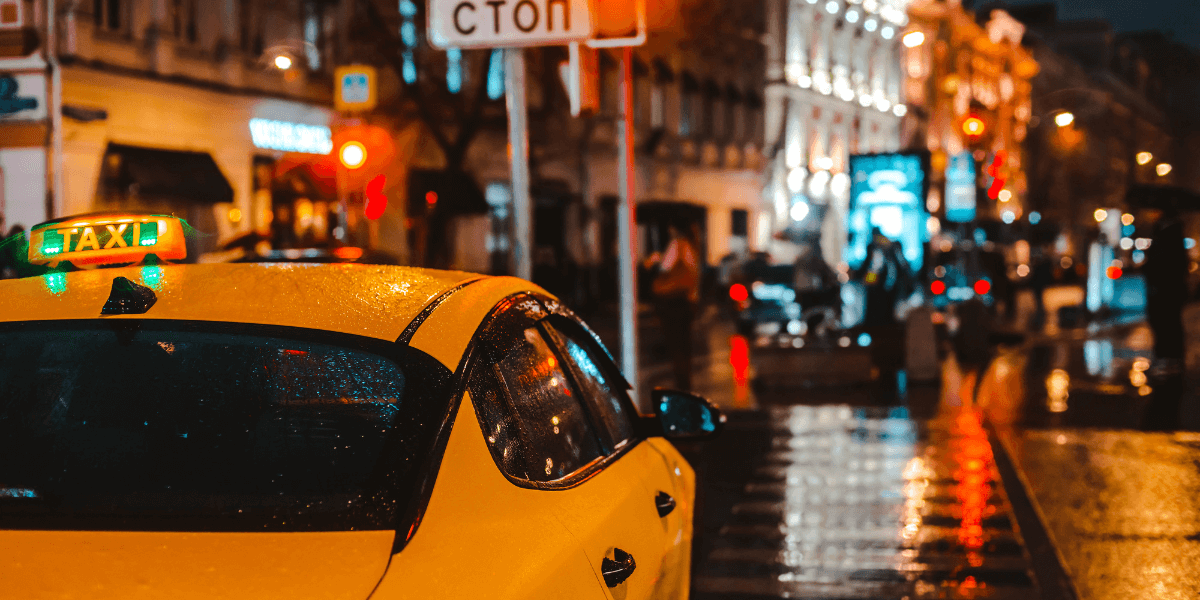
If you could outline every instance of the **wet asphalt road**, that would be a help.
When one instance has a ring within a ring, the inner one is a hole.
[[[729,434],[765,440],[760,457],[741,468],[742,478],[724,481],[727,500],[719,508],[709,498],[705,508],[705,537],[699,546],[693,598],[851,598],[862,599],[939,598],[1028,598],[1036,594],[1029,564],[992,459],[992,450],[977,411],[950,411],[932,420],[914,420],[906,408],[855,408],[845,405],[809,406],[771,407],[761,419],[733,419]]]
[[[718,319],[702,324],[693,388],[722,405],[730,416],[729,427],[717,441],[680,446],[697,470],[699,484],[693,598],[1085,598],[1200,598],[1200,434],[1199,382],[1200,342],[1189,346],[1189,368],[1175,375],[1154,370],[1150,333],[1138,322],[1115,320],[1077,329],[1060,328],[1052,321],[1016,346],[995,348],[991,362],[975,372],[944,351],[939,381],[911,388],[906,401],[883,405],[861,348],[801,349],[784,363],[771,363]],[[639,387],[672,384],[651,324],[642,336],[647,352]],[[1200,308],[1192,307],[1187,318],[1190,340],[1200,340]],[[790,377],[787,386],[769,380],[782,372]]]
[[[881,404],[878,386],[871,385],[869,351],[854,344],[809,348],[793,355],[759,347],[735,335],[727,324],[714,320],[706,323],[693,388],[721,404],[729,416],[728,427],[716,441],[680,445],[697,471],[699,484],[694,565],[693,599],[805,598],[848,599],[957,598],[1033,598],[1041,595],[992,456],[992,446],[977,409],[942,405],[938,384],[911,388],[905,403]],[[669,368],[652,364],[642,372],[642,388],[671,384]]]

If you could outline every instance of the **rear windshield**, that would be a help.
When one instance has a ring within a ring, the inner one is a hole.
[[[340,344],[241,328],[210,331],[215,326],[157,321],[114,321],[0,328],[0,474],[0,527],[71,529],[300,530],[388,529],[398,526],[397,515],[414,499],[421,464],[425,461],[444,402],[436,370],[413,362],[412,352],[394,344]]]

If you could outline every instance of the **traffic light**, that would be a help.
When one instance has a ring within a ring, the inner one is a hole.
[[[356,169],[360,168],[365,164],[367,157],[367,152],[365,146],[360,142],[356,140],[351,140],[343,143],[339,149],[338,155],[341,165],[348,169]]]
[[[354,125],[337,129],[333,135],[333,145],[335,149],[342,183],[346,191],[359,191],[374,177],[388,168],[395,154],[395,147],[389,132],[381,127],[370,125]]]
[[[986,133],[988,128],[986,122],[977,113],[971,112],[962,120],[961,127],[963,133],[969,142],[975,142],[981,139]]]
[[[389,133],[385,128],[369,125],[353,125],[338,129],[333,135],[338,173],[339,193],[356,196],[360,193],[364,201],[363,210],[367,219],[374,220],[381,217],[387,205],[387,198],[384,192],[386,184],[386,173],[395,155],[395,146]]]

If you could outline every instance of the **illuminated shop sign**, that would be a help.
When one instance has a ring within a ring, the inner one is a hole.
[[[923,242],[928,240],[924,207],[927,182],[928,156],[920,153],[890,153],[886,154],[852,155],[849,159],[851,187],[851,194],[848,228],[851,239],[845,249],[845,260],[853,267],[857,267],[865,258],[873,230],[877,229],[885,236],[900,243],[905,258],[913,269],[920,268],[923,256]]]
[[[326,155],[330,153],[334,147],[330,128],[323,126],[316,126],[258,118],[253,118],[249,123],[253,144],[259,148],[283,151]]]

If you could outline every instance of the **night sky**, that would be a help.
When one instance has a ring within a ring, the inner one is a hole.
[[[1059,19],[1065,20],[1101,18],[1111,22],[1118,33],[1156,29],[1165,32],[1173,32],[1175,39],[1200,50],[1200,0],[1056,0],[1059,10]],[[1045,0],[1009,0],[1013,5],[1039,3]]]

